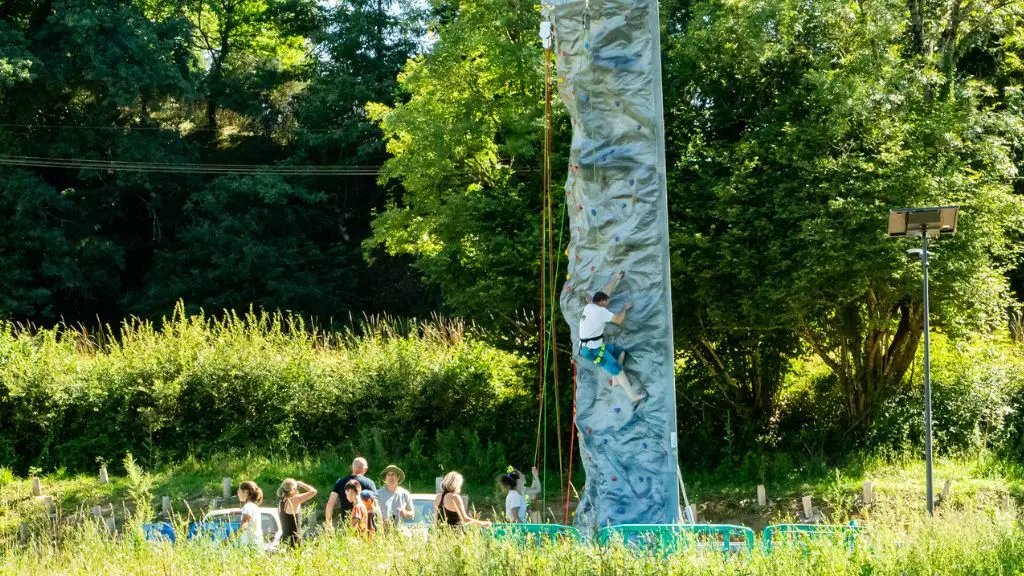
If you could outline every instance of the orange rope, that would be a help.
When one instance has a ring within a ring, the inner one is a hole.
[[[572,482],[572,475],[574,459],[574,442],[576,435],[576,397],[577,381],[576,362],[572,360],[573,380],[572,422],[570,436],[569,455],[568,478],[566,483],[565,506],[564,524],[568,525],[570,521],[570,510]]]

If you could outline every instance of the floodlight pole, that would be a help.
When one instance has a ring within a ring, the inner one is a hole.
[[[934,515],[933,460],[932,427],[932,406],[930,372],[930,333],[929,310],[929,260],[927,227],[922,225],[922,254],[924,306],[923,323],[924,351],[925,439],[926,463],[926,487],[927,509],[930,516]]]

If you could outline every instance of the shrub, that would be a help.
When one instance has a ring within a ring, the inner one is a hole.
[[[136,319],[98,337],[65,327],[32,331],[0,323],[0,465],[23,471],[32,466],[93,470],[97,457],[117,462],[125,452],[134,453],[147,468],[194,453],[233,452],[303,452],[342,448],[396,460],[414,450],[419,458],[458,454],[460,465],[485,466],[466,459],[485,458],[487,475],[501,469],[506,452],[523,459],[533,452],[530,436],[518,420],[528,399],[530,362],[487,345],[470,329],[451,321],[407,322],[372,320],[342,333],[324,334],[289,315],[252,312],[213,318],[201,314],[188,316],[181,305],[160,327]]]

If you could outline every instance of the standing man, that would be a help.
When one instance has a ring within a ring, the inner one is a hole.
[[[632,402],[636,404],[646,398],[646,392],[635,392],[623,369],[626,351],[613,343],[606,343],[604,339],[604,329],[609,322],[621,326],[625,319],[626,314],[632,307],[631,303],[626,303],[617,315],[609,310],[610,296],[617,284],[624,276],[624,272],[619,272],[602,291],[595,293],[590,303],[585,306],[579,325],[580,354],[585,360],[602,367],[612,377],[612,384],[622,387]]]
[[[394,465],[389,465],[384,470],[385,487],[381,488],[377,494],[386,527],[393,527],[398,525],[402,518],[413,519],[415,515],[411,494],[399,485],[404,481],[405,475],[401,469]]]
[[[351,474],[338,480],[333,488],[326,505],[325,520],[327,531],[333,531],[333,513],[336,504],[341,503],[340,521],[344,522],[353,509],[353,503],[345,495],[345,487],[351,481],[355,480],[360,484],[363,490],[369,490],[376,492],[376,487],[372,480],[365,476],[369,469],[366,459],[362,457],[356,457],[351,464]]]

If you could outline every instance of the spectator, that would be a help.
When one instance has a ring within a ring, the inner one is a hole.
[[[415,511],[409,491],[399,485],[405,480],[405,473],[395,465],[389,465],[384,470],[384,476],[385,486],[378,491],[378,501],[381,507],[385,527],[399,524],[402,518],[411,519],[415,517]]]
[[[241,523],[237,531],[232,537],[239,544],[247,546],[262,546],[264,542],[263,537],[261,514],[259,505],[263,502],[263,492],[254,481],[242,481],[237,491],[237,497],[242,505],[241,512]]]
[[[445,475],[441,483],[442,493],[435,499],[435,509],[438,516],[438,521],[449,526],[458,526],[475,525],[483,527],[491,527],[491,521],[481,521],[470,517],[466,511],[461,494],[463,483],[463,476],[457,472],[452,471]]]
[[[349,524],[355,531],[357,535],[366,536],[368,532],[368,512],[366,507],[360,498],[362,487],[358,480],[352,479],[344,486],[343,490],[346,500],[350,503],[351,507],[349,515]]]
[[[368,490],[362,490],[360,494],[360,498],[367,511],[367,535],[371,538],[375,535],[379,528],[381,515],[377,500],[377,496],[375,492]]]
[[[317,496],[317,489],[303,482],[289,478],[283,481],[277,493],[280,500],[278,507],[282,530],[282,542],[294,546],[300,544],[302,539],[301,528],[301,504]],[[300,487],[304,492],[299,493]]]
[[[365,476],[369,469],[367,461],[361,457],[357,457],[352,462],[350,475],[340,479],[335,483],[326,505],[325,518],[325,526],[328,531],[333,530],[333,514],[335,506],[341,504],[340,521],[343,523],[353,508],[353,503],[345,497],[345,488],[353,479],[361,486],[360,491],[364,489],[376,492],[376,485]]]

